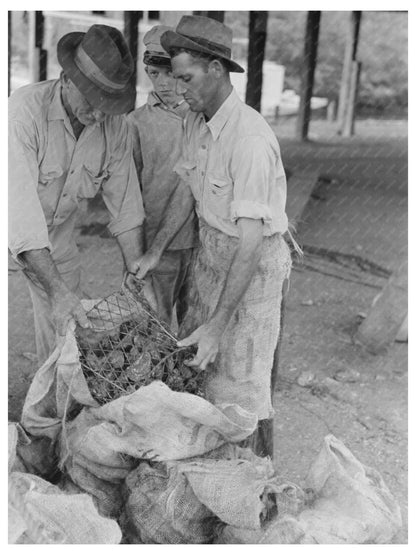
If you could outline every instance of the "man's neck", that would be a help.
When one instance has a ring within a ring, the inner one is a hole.
[[[204,111],[205,120],[208,121],[211,119],[220,108],[232,92],[233,88],[231,82],[226,82],[218,91],[212,101],[207,107]]]
[[[66,97],[65,89],[63,87],[61,90],[61,98],[63,106],[68,116],[76,139],[78,139],[83,130],[85,126],[79,121],[73,113],[71,108]]]

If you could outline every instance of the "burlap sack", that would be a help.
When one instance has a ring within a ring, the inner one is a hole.
[[[197,498],[222,521],[232,526],[252,530],[260,529],[263,517],[276,505],[275,509],[278,514],[297,514],[304,503],[304,495],[301,488],[277,477],[270,459],[261,459],[255,456],[255,460],[247,460],[240,458],[229,460],[214,460],[201,459],[191,462],[178,464],[178,470],[184,474],[189,482]]]
[[[130,473],[126,481],[127,499],[124,509],[122,520],[123,531],[129,543],[162,544],[196,544],[211,543],[213,539],[216,520],[212,512],[197,499],[184,475],[178,472],[175,463],[171,463],[168,468],[163,462],[153,465],[143,462],[139,467]]]
[[[221,527],[214,543],[219,544],[299,544],[305,535],[305,531],[294,516],[285,515],[282,517],[277,517],[258,530],[250,530],[228,525]]]
[[[91,396],[79,362],[78,350],[74,332],[76,323],[72,320],[69,324],[64,342],[59,345],[36,373],[29,388],[22,411],[22,424],[26,431],[34,436],[48,437],[54,441],[60,433],[63,419],[78,405],[94,407],[99,405]],[[91,309],[97,301],[91,300],[83,300],[82,304],[86,310]]]
[[[389,543],[402,525],[400,508],[377,471],[360,463],[341,441],[329,434],[324,440],[324,444],[306,479],[306,487],[313,489],[317,497],[313,507],[299,514],[299,522],[306,532],[302,543],[334,544],[339,543]]]
[[[13,543],[45,543],[68,544],[96,544],[119,543],[121,539],[121,530],[115,521],[103,518],[98,513],[90,497],[84,494],[74,495],[68,495],[55,486],[34,475],[23,473],[13,472],[9,477],[9,502],[11,509],[9,516],[9,540]]]
[[[215,405],[222,403],[236,402],[244,409],[257,415],[259,419],[272,418],[274,413],[271,400],[271,371],[274,353],[280,331],[280,315],[283,283],[290,276],[291,260],[289,249],[281,235],[276,235],[269,237],[264,237],[260,261],[247,289],[232,316],[222,336],[214,367],[206,374],[204,397]],[[199,223],[200,243],[192,271],[193,275],[189,310],[179,332],[181,337],[185,337],[210,319],[216,308],[238,245],[238,238],[229,236],[211,227],[200,218]]]

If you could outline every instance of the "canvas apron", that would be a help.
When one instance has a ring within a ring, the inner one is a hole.
[[[258,415],[259,419],[273,418],[273,411],[271,399],[271,371],[274,353],[279,335],[282,288],[284,280],[289,277],[291,266],[290,250],[280,233],[263,239],[261,259],[248,288],[231,319],[222,337],[215,364],[206,369],[205,396],[207,400],[217,405],[221,403],[236,403],[245,409]],[[209,320],[216,307],[238,243],[238,238],[229,236],[208,225],[204,220],[200,217],[200,244],[194,262],[189,312],[180,331],[180,336],[185,337],[201,325]]]

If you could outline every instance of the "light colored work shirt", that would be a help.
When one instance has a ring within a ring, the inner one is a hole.
[[[144,212],[138,179],[134,166],[131,143],[125,116],[109,116],[101,123],[85,127],[76,141],[70,121],[61,101],[61,85],[59,80],[50,80],[26,86],[15,91],[9,100],[9,248],[15,259],[21,252],[48,247],[55,261],[65,257],[64,249],[69,251],[68,242],[75,243],[72,237],[76,212],[82,200],[94,197],[100,189],[111,218],[108,230],[115,236],[141,225],[144,219]]]
[[[289,224],[285,211],[286,197],[286,178],[281,159],[279,146],[275,135],[269,125],[259,113],[241,101],[234,89],[211,119],[207,123],[203,114],[190,112],[186,120],[183,156],[174,169],[191,188],[196,201],[196,211],[209,225],[230,236],[238,237],[237,220],[242,217],[263,220],[263,235],[268,236],[285,232]]]
[[[183,136],[183,121],[185,116],[189,111],[189,107],[185,101],[176,107],[172,109],[165,105],[153,91],[149,95],[147,103],[129,114],[128,119],[133,139],[133,148],[135,164],[141,187],[146,219],[144,228],[145,232],[146,248],[150,247],[160,225],[171,195],[178,185],[179,177],[174,171],[174,167],[181,155]],[[170,244],[167,250],[178,250],[194,247],[197,243],[196,220],[193,212]]]

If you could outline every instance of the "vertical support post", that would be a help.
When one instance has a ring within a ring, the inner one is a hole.
[[[355,122],[355,112],[356,100],[358,93],[359,81],[360,79],[361,63],[354,60],[352,63],[350,83],[348,94],[348,101],[346,106],[345,119],[341,131],[342,137],[350,137],[354,134]]]
[[[12,37],[12,12],[8,10],[8,96],[10,96],[11,88],[11,59]]]
[[[261,103],[263,76],[263,63],[264,59],[267,34],[268,11],[249,11],[249,40],[248,51],[247,74],[246,99],[246,103],[255,109],[259,112],[261,111]]]
[[[348,104],[350,101],[349,94],[351,90],[351,81],[353,62],[356,61],[362,12],[360,11],[352,11],[347,32],[345,49],[343,66],[341,80],[339,96],[337,119],[338,133],[342,133],[345,123],[346,115],[348,108]]]
[[[321,11],[309,11],[307,17],[304,47],[304,58],[301,79],[300,104],[296,127],[296,138],[303,141],[307,139],[309,127],[311,110],[311,101],[313,92],[314,76],[316,65],[318,48]]]
[[[197,15],[202,16],[209,17],[218,21],[222,23],[224,22],[225,12],[223,11],[193,11],[193,15]]]
[[[48,79],[47,78],[47,51],[43,49],[44,27],[44,17],[42,11],[29,11],[29,73],[31,82],[36,82]]]
[[[137,71],[138,49],[138,40],[139,34],[138,27],[139,21],[143,14],[143,11],[124,11],[124,35],[125,37],[134,61],[134,71],[133,82],[137,85]]]

